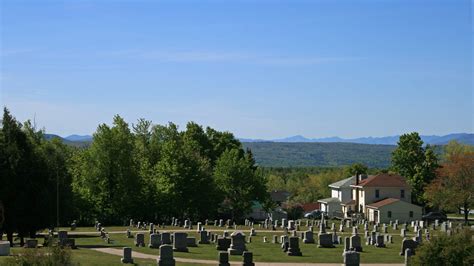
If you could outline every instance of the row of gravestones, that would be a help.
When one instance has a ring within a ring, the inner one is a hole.
[[[175,261],[173,252],[174,248],[170,245],[160,245],[160,254],[157,260],[157,266],[172,266],[176,265],[176,261]],[[133,263],[132,250],[130,247],[123,247],[123,256],[121,259],[121,263]],[[229,252],[222,252],[222,251],[218,253],[218,266],[230,266],[229,259]],[[252,252],[245,251],[242,253],[243,261],[242,266],[254,266],[253,260],[253,256]]]

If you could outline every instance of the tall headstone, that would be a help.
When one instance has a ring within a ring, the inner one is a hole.
[[[145,247],[145,241],[144,234],[142,233],[137,233],[135,237],[135,246],[138,247]]]
[[[150,242],[148,246],[150,247],[148,248],[159,248],[161,244],[161,235],[153,233],[153,234],[150,235]]]
[[[384,240],[384,236],[382,235],[377,234],[376,239],[375,246],[379,248],[383,248],[385,247]]]
[[[208,232],[204,230],[199,232],[200,236],[199,244],[209,244]]]
[[[405,251],[405,266],[409,266],[411,263],[410,264],[411,257],[413,254],[412,255],[412,250],[409,248],[408,247]]]
[[[243,262],[242,266],[254,266],[255,264],[253,262],[253,254],[252,252],[244,251],[242,257],[243,255]]]
[[[133,264],[132,251],[133,250],[129,247],[124,247],[123,250],[123,257],[122,257],[120,262],[129,264],[127,263]]]
[[[302,254],[299,247],[299,238],[297,237],[290,237],[289,240],[289,242],[287,254],[290,256],[302,256]]]
[[[175,266],[176,263],[174,258],[173,251],[173,247],[170,245],[161,245],[160,248],[160,254],[158,260],[157,258],[157,262],[158,266]]]
[[[229,260],[229,256],[228,252],[219,251],[221,252],[218,253],[218,266],[230,266]]]
[[[246,252],[245,239],[245,235],[241,232],[235,232],[231,234],[231,244],[228,250],[229,254],[232,255],[242,255],[245,250]]]
[[[175,232],[173,235],[173,250],[179,252],[188,252],[187,241],[187,233],[181,232]],[[160,250],[161,252],[161,249]]]
[[[361,243],[361,239],[360,236],[356,235],[354,235],[350,237],[350,249],[358,252],[362,252],[363,251]]]
[[[161,240],[162,244],[169,245],[173,244],[172,243],[171,238],[171,234],[168,232],[163,232],[161,235]]]
[[[303,243],[307,244],[310,243],[315,243],[313,233],[312,231],[305,231],[304,234]]]

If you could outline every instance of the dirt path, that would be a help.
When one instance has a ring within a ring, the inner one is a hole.
[[[301,266],[338,266],[342,264],[336,263],[329,264],[329,263],[324,264],[314,263],[294,263],[290,262],[286,263],[266,262],[255,262],[255,266],[290,266],[294,265]],[[211,265],[217,265],[218,263],[217,261],[207,260],[194,259],[182,258],[175,257],[176,262],[193,263]],[[119,256],[123,256],[123,251],[119,249],[111,248],[92,248],[91,250]],[[146,254],[138,252],[132,251],[132,258],[151,259],[158,259],[157,255]],[[403,264],[360,264],[367,266],[403,266]],[[242,262],[230,262],[231,265],[242,265]]]

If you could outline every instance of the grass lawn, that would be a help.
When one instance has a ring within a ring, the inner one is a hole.
[[[90,248],[107,247],[120,249],[123,247],[132,247],[133,251],[149,254],[159,255],[159,250],[146,247],[135,247],[133,238],[126,238],[125,232],[127,227],[106,227],[113,242],[109,245],[99,237],[99,233],[95,231],[93,227],[82,227],[73,232],[69,232],[69,237],[76,238],[76,244],[79,248],[73,251],[73,257],[76,262],[87,265],[109,265],[120,264],[120,257],[99,252],[87,249]],[[298,262],[302,263],[306,262],[321,263],[343,263],[342,255],[343,245],[339,244],[334,248],[317,248],[317,244],[303,244],[300,240],[300,246],[303,256],[299,257],[291,257],[282,252],[280,245],[271,243],[273,234],[280,236],[284,232],[275,232],[267,230],[261,232],[257,226],[257,236],[252,237],[252,242],[246,245],[248,250],[253,252],[254,261],[259,262]],[[388,233],[393,235],[394,244],[387,244],[387,248],[377,248],[373,246],[365,246],[365,240],[362,226],[360,226],[359,234],[362,238],[363,251],[361,254],[361,263],[403,263],[404,258],[399,255],[402,238],[399,236],[400,230],[393,231],[389,226]],[[196,247],[189,247],[189,252],[175,252],[174,256],[180,258],[200,259],[209,260],[217,260],[218,252],[213,243],[207,245],[203,244]],[[218,227],[208,226],[205,230],[212,231],[221,234],[226,229]],[[135,259],[140,265],[157,264],[152,260],[146,260]],[[160,228],[159,232],[178,230],[182,230],[182,228],[168,227],[164,229]],[[199,238],[198,234],[194,230],[188,232],[188,236],[196,237],[197,242]],[[243,231],[248,237],[250,229],[249,227],[240,227],[239,230]],[[350,235],[351,230],[346,229],[344,233],[339,233],[343,238]],[[230,256],[230,260],[235,261],[241,261],[242,256]],[[148,244],[149,240],[149,234],[145,232],[145,243]],[[407,235],[412,238],[414,235],[411,228]],[[266,236],[269,243],[263,243],[263,236]],[[429,230],[432,236],[440,232]],[[14,248],[12,253],[16,253],[22,248]],[[317,241],[317,229],[315,227],[314,236]],[[307,230],[307,227],[300,227],[301,231]],[[92,232],[94,233],[85,235],[85,232]],[[178,264],[179,265],[192,265],[190,264]],[[336,222],[336,228],[338,228],[338,222]],[[136,229],[131,231],[137,233]],[[230,232],[234,231],[229,229]]]

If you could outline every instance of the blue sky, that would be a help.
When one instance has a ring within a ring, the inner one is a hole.
[[[183,127],[190,120],[222,130],[229,130],[239,137],[268,139],[300,134],[310,137],[340,136],[344,137],[383,136],[415,131],[425,134],[444,134],[456,132],[473,132],[472,33],[471,1],[172,1],[16,1],[2,0],[1,4],[0,103],[8,107],[19,120],[33,119],[48,132],[64,135],[93,133],[99,123],[110,123],[114,114],[119,114],[132,124],[141,116],[161,124],[172,121]]]

